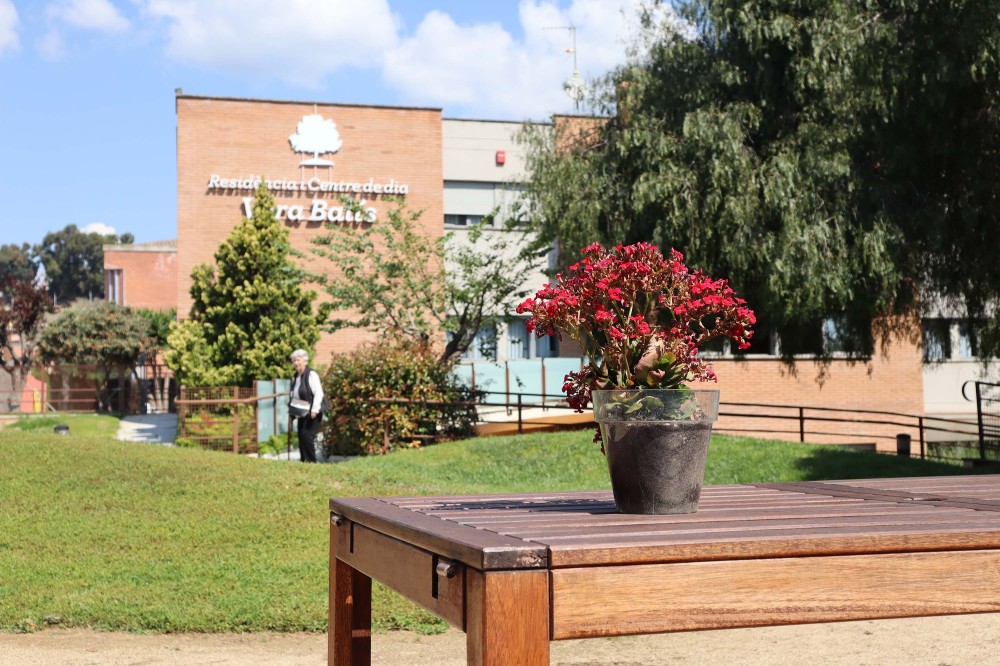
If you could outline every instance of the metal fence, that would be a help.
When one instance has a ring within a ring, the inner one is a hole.
[[[207,449],[247,454],[259,452],[261,443],[274,436],[287,435],[289,427],[288,408],[289,379],[281,379],[270,381],[258,381],[254,387],[213,387],[181,388],[180,398],[176,400],[178,419],[178,444],[192,445]]]
[[[980,459],[1000,460],[1000,384],[977,381],[969,381],[962,385],[963,398],[970,399],[966,392],[969,384],[974,384],[974,395],[977,408],[977,435],[979,454]]]
[[[887,411],[758,403],[723,402],[720,406],[719,420],[715,425],[714,432],[807,443],[840,444],[929,459],[987,462],[998,459],[975,454],[975,449],[970,446],[976,435],[974,421],[934,417]],[[572,429],[594,427],[592,412],[579,413],[550,394],[507,393],[501,392],[485,392],[485,400],[476,404],[478,429],[481,434],[520,434],[542,430]]]
[[[164,413],[172,410],[177,391],[176,383],[170,370],[163,365],[145,364],[135,367],[108,367],[93,365],[39,364],[30,368],[23,386],[15,391],[12,379],[7,373],[0,373],[0,413],[44,413],[55,412],[72,413],[114,412],[123,414]]]

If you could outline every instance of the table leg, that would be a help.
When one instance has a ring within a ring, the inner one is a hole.
[[[498,666],[506,664],[516,664],[520,666],[539,666],[549,664],[550,617],[549,604],[549,575],[547,571],[523,571],[483,572],[467,569],[467,664],[478,666]]]
[[[328,666],[369,666],[371,662],[371,598],[372,582],[370,578],[336,558],[337,526],[332,526],[330,544],[328,653]]]

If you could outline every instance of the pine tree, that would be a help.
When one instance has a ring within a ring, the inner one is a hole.
[[[174,325],[168,339],[169,350],[164,358],[183,386],[227,385],[250,386],[254,380],[285,376],[289,372],[287,359],[290,352],[299,348],[311,350],[319,338],[318,319],[312,308],[317,293],[302,288],[304,273],[292,263],[288,232],[277,221],[273,199],[262,182],[256,192],[252,218],[244,218],[215,252],[215,267],[203,264],[193,269],[191,293],[194,302],[188,319]]]

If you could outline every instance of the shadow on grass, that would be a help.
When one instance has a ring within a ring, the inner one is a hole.
[[[833,447],[817,447],[813,452],[795,462],[795,466],[802,471],[806,480],[822,480],[930,476],[982,474],[1000,474],[1000,464],[985,464],[981,466],[967,468],[960,465],[936,461],[900,457],[892,455],[855,451]]]

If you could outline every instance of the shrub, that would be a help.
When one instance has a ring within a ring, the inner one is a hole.
[[[331,406],[325,425],[324,436],[326,455],[362,455],[387,452],[396,448],[418,446],[435,440],[467,436],[472,433],[476,416],[474,407],[466,405],[428,405],[421,402],[467,402],[476,399],[476,394],[453,375],[454,362],[444,362],[425,345],[405,340],[394,343],[369,343],[350,353],[333,356],[329,368],[323,377],[323,385]],[[404,404],[381,402],[377,399],[400,399],[412,401]]]
[[[283,434],[273,434],[267,440],[260,442],[258,452],[261,455],[280,453],[284,453],[288,450],[289,444],[289,433]],[[298,450],[297,432],[290,432],[291,442],[291,449]]]

